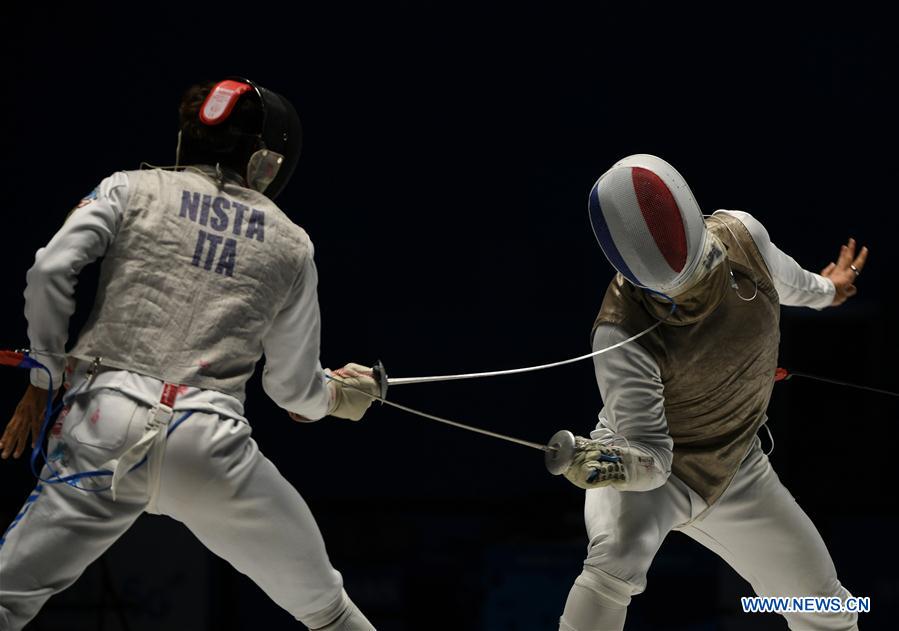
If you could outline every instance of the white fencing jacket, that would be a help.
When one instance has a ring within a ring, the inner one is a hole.
[[[82,267],[104,256],[96,304],[70,355],[87,360],[100,356],[104,367],[121,369],[101,375],[91,387],[112,387],[142,398],[153,397],[165,381],[184,385],[176,408],[210,408],[242,417],[245,384],[262,354],[267,358],[262,380],[265,391],[280,407],[314,420],[326,415],[330,402],[325,376],[319,361],[320,323],[313,249],[309,236],[264,196],[241,186],[235,177],[217,178],[214,168],[200,167],[180,171],[152,170],[116,173],[106,179],[77,207],[47,246],[37,251],[34,266],[28,271],[25,305],[29,339],[36,358],[49,368],[56,388],[62,381],[69,318],[75,309],[74,290]],[[35,369],[30,378],[35,386],[48,388],[47,373]]]

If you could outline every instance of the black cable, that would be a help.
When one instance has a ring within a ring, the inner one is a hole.
[[[899,392],[896,392],[878,388],[856,384],[834,379],[822,377],[805,373],[792,371],[788,371],[783,380],[787,380],[793,377],[799,377],[826,383],[882,394],[895,397],[899,397]]]

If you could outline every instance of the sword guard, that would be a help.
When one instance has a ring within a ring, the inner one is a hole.
[[[574,434],[567,430],[560,430],[551,437],[547,445],[550,449],[545,452],[545,464],[549,472],[553,475],[561,475],[570,467],[576,450],[576,443]]]
[[[387,398],[388,378],[383,362],[381,360],[377,360],[372,367],[373,376],[380,388],[380,396],[383,400]]]

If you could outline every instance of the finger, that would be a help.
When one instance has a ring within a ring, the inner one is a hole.
[[[40,436],[40,432],[43,419],[39,415],[34,415],[31,420],[31,434],[32,438],[31,443],[31,447],[34,448],[37,444],[39,440]]]
[[[837,267],[843,268],[847,268],[853,259],[853,255],[850,251],[849,247],[845,245],[840,247],[840,252],[837,263]]]
[[[847,296],[847,297],[851,297],[855,295],[857,292],[857,287],[854,285],[850,285],[846,288],[845,292]]]
[[[821,272],[820,275],[825,276],[825,277],[830,275],[830,273],[834,270],[836,266],[834,262],[830,262]]]
[[[17,431],[17,446],[14,454],[14,458],[18,458],[29,449],[29,442],[30,427],[27,422],[21,422]]]
[[[12,456],[14,459],[20,457],[24,450],[25,444],[25,440],[23,440],[21,429],[17,427],[12,443]]]
[[[863,268],[866,262],[868,254],[868,250],[867,247],[863,247],[853,263],[857,270],[861,271]]]
[[[15,446],[15,433],[16,421],[15,417],[7,426],[0,441],[2,445],[2,452],[0,452],[0,458],[7,459],[11,453],[13,453]]]

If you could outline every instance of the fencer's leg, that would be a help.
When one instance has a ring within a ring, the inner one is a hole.
[[[0,540],[0,630],[17,631],[33,618],[50,596],[65,589],[79,577],[87,566],[99,557],[142,513],[146,504],[146,478],[136,471],[115,502],[105,493],[88,493],[63,484],[54,485],[39,483],[28,498],[19,515]],[[69,461],[69,472],[95,469],[128,444],[128,427],[138,406],[120,397],[99,397],[100,407],[93,396],[76,401],[66,419],[61,437],[51,439],[49,453],[65,453]],[[82,422],[92,423],[81,435],[82,443],[73,438],[70,429]],[[103,411],[102,421],[84,418],[88,409]],[[45,467],[41,476],[46,478],[51,474]]]
[[[582,573],[577,578],[569,593],[560,623],[560,631],[586,631],[623,629],[628,605],[634,592],[632,585],[601,570],[590,566],[584,566]]]
[[[687,521],[701,508],[693,504],[700,499],[673,475],[666,484],[652,491],[640,492],[623,492],[609,487],[586,491],[585,520],[590,541],[583,571],[577,578],[569,594],[560,622],[560,631],[613,631],[623,629],[627,608],[632,596],[640,593],[646,588],[646,574],[653,559],[668,532],[674,527]]]
[[[169,436],[157,504],[159,511],[182,522],[211,550],[248,576],[279,605],[308,627],[348,631],[374,629],[345,596],[341,576],[330,563],[321,534],[309,508],[296,490],[259,451],[246,423],[213,415],[196,413]]]
[[[748,581],[758,596],[807,596],[838,597],[843,600],[851,595],[839,582],[834,565],[823,541],[814,525],[779,479],[757,443],[744,461],[730,488],[704,517],[684,528],[683,532],[719,555]],[[784,614],[788,624],[792,630],[845,631],[857,629],[857,613],[809,613]]]

